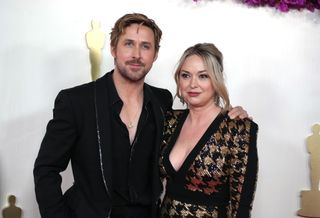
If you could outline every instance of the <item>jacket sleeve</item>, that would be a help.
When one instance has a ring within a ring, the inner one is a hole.
[[[71,103],[66,91],[61,91],[56,98],[53,113],[53,118],[49,122],[37,157],[35,162],[33,171],[34,177],[36,198],[39,205],[40,212],[42,218],[67,218],[69,211],[62,194],[61,185],[62,178],[61,178],[60,173],[66,169],[69,162],[73,146],[75,142],[77,133],[73,116]]]
[[[252,216],[250,216],[256,187],[258,168],[258,159],[256,142],[258,126],[250,120],[246,119],[244,122],[240,121],[237,126],[237,134],[233,137],[234,145],[231,151],[231,159],[230,180],[231,217],[234,218],[248,218]]]

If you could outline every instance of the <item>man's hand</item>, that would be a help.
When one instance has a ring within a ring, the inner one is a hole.
[[[239,117],[241,119],[247,118],[252,119],[252,117],[249,117],[247,111],[245,110],[240,106],[238,106],[234,107],[230,106],[228,116],[232,119]]]

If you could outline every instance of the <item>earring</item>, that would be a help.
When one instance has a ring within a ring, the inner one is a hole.
[[[178,95],[179,99],[182,104],[185,104],[185,102],[180,90],[179,88],[178,90]]]

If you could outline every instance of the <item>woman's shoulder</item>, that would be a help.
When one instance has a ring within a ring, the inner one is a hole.
[[[171,109],[173,110],[169,110],[166,112],[165,121],[165,125],[169,127],[171,127],[177,125],[177,124],[183,115],[184,116],[187,112],[187,110],[185,109],[181,109],[177,110]]]
[[[233,119],[232,119],[225,113],[223,114],[224,118],[224,126],[225,124],[228,128],[233,130],[234,132],[235,130],[242,131],[246,131],[250,132],[253,131],[257,131],[258,129],[258,124],[254,121],[253,120],[248,118],[244,118],[242,119],[238,117]]]
[[[187,111],[186,109],[171,109],[173,110],[168,110],[166,114],[167,117],[173,117],[177,118],[181,116],[181,115]]]
[[[188,110],[186,109],[170,109],[172,110],[168,110],[166,113],[166,120],[177,120],[181,118],[179,117],[181,117],[187,113],[188,113]]]

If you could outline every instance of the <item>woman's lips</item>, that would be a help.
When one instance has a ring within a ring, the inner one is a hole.
[[[196,97],[201,94],[199,93],[201,92],[187,92],[190,97]]]

